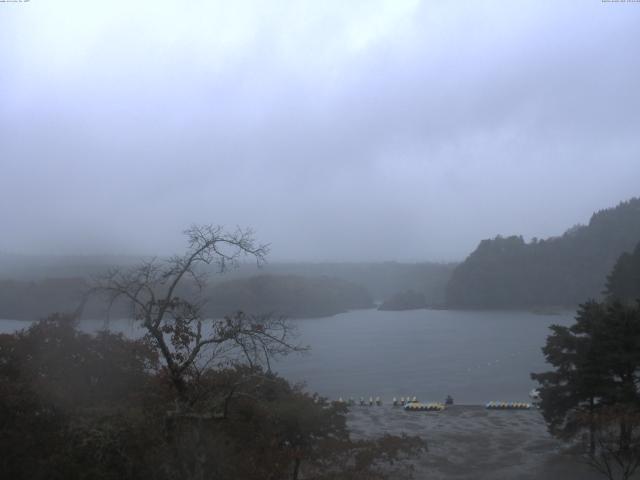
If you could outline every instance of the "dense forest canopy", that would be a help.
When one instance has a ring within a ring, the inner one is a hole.
[[[498,236],[491,240],[483,240],[469,257],[455,269],[447,287],[447,303],[452,307],[475,308],[514,308],[538,306],[574,306],[589,298],[599,298],[605,286],[605,278],[621,254],[632,250],[640,240],[640,198],[634,198],[613,208],[602,210],[593,214],[588,225],[572,227],[561,236],[527,242],[520,236]]]

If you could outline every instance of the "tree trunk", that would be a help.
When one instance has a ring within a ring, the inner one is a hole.
[[[299,458],[295,458],[294,468],[293,472],[293,476],[292,479],[294,480],[298,480],[299,470],[301,459]]]
[[[589,415],[589,453],[592,457],[595,453],[595,428],[594,411],[595,405],[593,396],[590,398]]]
[[[620,432],[619,445],[619,449],[621,453],[628,453],[630,449],[630,431],[629,426],[623,418],[620,422]]]

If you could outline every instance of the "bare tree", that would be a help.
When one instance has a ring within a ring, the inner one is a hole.
[[[146,331],[145,338],[159,353],[179,399],[186,400],[188,381],[198,377],[200,370],[211,365],[214,360],[241,358],[252,366],[260,364],[270,368],[269,358],[305,349],[291,343],[292,330],[283,318],[273,318],[269,315],[253,316],[240,312],[222,319],[207,319],[202,311],[206,301],[202,294],[212,265],[221,273],[231,266],[236,266],[241,257],[253,257],[258,265],[262,265],[269,246],[256,244],[252,231],[239,229],[229,234],[220,226],[193,226],[184,232],[188,240],[186,253],[163,260],[153,259],[127,269],[115,268],[96,280],[92,292],[107,294],[110,304],[123,299],[131,306],[133,319]],[[206,350],[208,357],[203,359]]]

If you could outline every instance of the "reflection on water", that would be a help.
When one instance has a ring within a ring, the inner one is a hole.
[[[529,379],[529,372],[543,371],[547,368],[541,351],[551,323],[567,325],[573,322],[573,312],[555,316],[546,316],[523,312],[507,312],[424,310],[397,312],[383,312],[375,310],[359,310],[328,318],[293,320],[298,329],[300,342],[311,347],[311,353],[286,357],[277,361],[272,367],[291,381],[306,381],[308,389],[332,398],[342,397],[379,396],[388,401],[394,396],[416,396],[427,401],[443,400],[448,393],[459,403],[483,403],[490,400],[520,401],[527,400],[527,394],[536,384]],[[138,336],[141,332],[128,320],[111,320],[109,328],[129,336]],[[24,327],[26,322],[0,320],[0,331],[9,332]],[[82,330],[94,332],[104,327],[104,322],[90,321],[81,323]]]

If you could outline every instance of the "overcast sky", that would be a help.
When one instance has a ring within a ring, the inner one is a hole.
[[[181,231],[194,222],[254,227],[260,240],[272,244],[271,260],[462,260],[482,238],[517,233],[526,237],[558,235],[574,224],[588,222],[591,212],[640,194],[640,3],[604,3],[599,0],[510,1],[378,0],[354,1],[95,1],[32,0],[27,3],[0,3],[0,251],[26,253],[170,253],[182,249]]]

